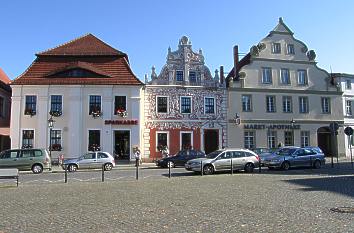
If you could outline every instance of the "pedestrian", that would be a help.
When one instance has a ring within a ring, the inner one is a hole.
[[[139,166],[141,163],[141,154],[140,150],[137,146],[133,148],[135,158],[136,162],[136,166]]]

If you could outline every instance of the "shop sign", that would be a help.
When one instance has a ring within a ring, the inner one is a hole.
[[[256,129],[260,130],[264,129],[275,130],[289,129],[290,130],[300,130],[301,128],[301,126],[299,125],[294,125],[278,124],[264,125],[266,124],[245,124],[244,127],[244,129]]]
[[[138,120],[132,119],[134,120],[128,120],[125,119],[121,120],[105,120],[105,125],[138,125]]]

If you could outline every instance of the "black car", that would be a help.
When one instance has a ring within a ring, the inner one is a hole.
[[[156,164],[157,166],[166,168],[166,167],[170,166],[171,167],[181,166],[184,167],[185,163],[189,160],[197,158],[202,158],[206,156],[204,152],[197,150],[181,150],[174,156],[163,158],[157,161]]]

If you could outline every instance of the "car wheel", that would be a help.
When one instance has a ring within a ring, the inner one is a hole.
[[[73,172],[77,171],[77,166],[75,164],[72,164],[68,165],[68,170],[69,172]]]
[[[203,174],[206,175],[210,175],[214,173],[214,169],[212,165],[205,165],[203,168]]]
[[[318,160],[316,160],[313,165],[314,168],[316,169],[320,169],[321,167],[321,162]]]
[[[111,163],[106,163],[104,166],[104,170],[107,171],[108,171],[112,170],[113,166]]]
[[[166,166],[171,168],[175,167],[174,163],[171,161],[170,161],[166,164],[168,165]]]
[[[244,168],[245,172],[250,173],[252,173],[254,169],[254,165],[251,163],[247,163]]]
[[[291,167],[290,166],[289,162],[285,161],[286,162],[283,162],[281,166],[282,170],[287,170]]]
[[[43,167],[39,164],[35,164],[31,167],[33,168],[31,169],[34,174],[39,174],[43,172]]]

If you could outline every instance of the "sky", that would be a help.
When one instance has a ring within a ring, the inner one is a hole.
[[[128,54],[131,67],[138,78],[144,81],[144,74],[151,75],[151,67],[155,66],[158,74],[166,61],[167,50],[170,46],[172,51],[177,50],[179,39],[185,35],[189,37],[194,51],[203,50],[206,64],[212,73],[222,65],[226,73],[230,71],[233,65],[233,46],[238,44],[240,53],[247,53],[252,45],[258,44],[277,24],[280,16],[285,23],[294,33],[294,37],[304,42],[309,49],[316,50],[318,66],[330,72],[334,72],[354,74],[354,63],[352,58],[354,54],[354,1],[348,0],[307,0],[287,1],[283,0],[275,1],[250,0],[246,1],[238,0],[132,0],[39,0],[0,0],[0,66],[10,79],[14,79],[25,71],[31,64],[35,58],[36,53],[52,48],[88,33],[93,34],[113,47]]]

